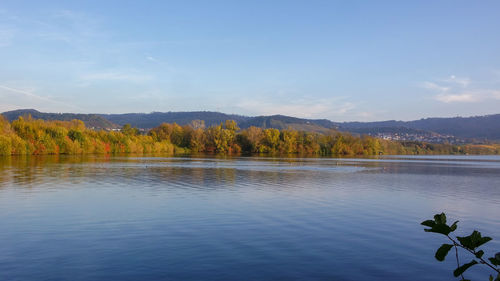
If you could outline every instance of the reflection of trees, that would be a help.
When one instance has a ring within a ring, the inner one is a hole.
[[[474,192],[485,191],[486,185],[470,187],[472,181],[487,181],[494,177],[498,177],[498,165],[486,166],[445,161],[407,160],[388,159],[382,160],[370,159],[288,158],[251,157],[245,158],[232,158],[227,156],[186,158],[154,157],[86,156],[71,156],[43,155],[27,157],[8,157],[0,158],[0,188],[15,186],[30,188],[66,188],[76,185],[93,187],[122,186],[168,191],[185,189],[193,191],[233,189],[252,189],[282,191],[300,190],[306,188],[343,188],[347,186],[352,189],[389,190],[402,190],[409,189],[413,192],[453,194],[467,193],[475,197]],[[480,174],[480,178],[463,175]],[[361,167],[367,170],[356,170]]]
[[[37,156],[20,156],[4,157],[0,158],[0,170],[2,171],[0,181],[0,187],[10,183],[26,187],[34,187],[46,183],[53,183],[66,182],[69,180],[73,183],[79,183],[85,180],[85,178],[98,173],[98,166],[93,164],[100,163],[104,163],[109,161],[109,157],[103,156],[73,156],[51,155],[41,155]]]
[[[264,164],[260,167],[250,158],[236,160],[226,157],[188,159],[172,158],[146,158],[94,156],[72,156],[42,155],[27,157],[10,157],[2,158],[0,162],[1,175],[0,182],[2,186],[10,183],[21,186],[28,187],[41,186],[45,184],[79,184],[84,182],[107,183],[115,182],[141,186],[184,188],[205,188],[213,189],[233,187],[237,185],[247,186],[267,184],[271,186],[276,186],[286,181],[291,181],[299,183],[312,179],[310,173],[299,173],[291,171],[281,171],[278,165],[286,167],[299,167],[304,164],[299,161],[291,159],[282,160],[276,159],[259,160]]]

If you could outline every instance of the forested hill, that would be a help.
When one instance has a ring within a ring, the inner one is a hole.
[[[100,116],[105,118],[110,121],[121,126],[125,124],[130,124],[135,127],[146,129],[148,129],[159,126],[162,123],[176,123],[180,125],[186,125],[190,123],[194,120],[203,120],[206,126],[218,125],[227,120],[234,120],[239,124],[251,118],[249,117],[239,115],[227,114],[217,112],[201,111],[197,111],[195,112],[163,112],[141,113],[113,114],[100,114]]]
[[[275,128],[281,130],[290,128],[296,130],[302,131],[319,132],[325,132],[331,129],[337,129],[337,125],[331,121],[324,119],[305,119],[299,118],[280,115],[275,115],[271,116],[260,116],[248,118],[247,120],[238,125],[242,128],[247,128],[253,126],[263,128]]]
[[[106,129],[119,128],[118,125],[111,122],[107,119],[100,116],[96,114],[86,114],[64,113],[45,113],[32,109],[22,109],[2,113],[2,115],[10,121],[17,119],[21,116],[26,116],[31,115],[32,118],[37,119],[49,120],[70,121],[76,119],[83,121],[88,128]]]
[[[448,135],[452,135],[460,138],[469,139],[477,139],[500,140],[500,114],[493,115],[468,117],[440,118],[429,118],[412,121],[393,121],[395,120],[376,122],[352,122],[338,123],[341,130],[368,133],[375,130],[380,130],[380,128],[389,128],[393,129],[400,128],[407,128],[428,131]]]
[[[251,117],[239,115],[205,111],[187,112],[163,112],[141,113],[113,114],[96,114],[44,113],[31,109],[25,110],[16,110],[3,113],[6,118],[11,121],[16,119],[20,116],[24,116],[30,114],[34,119],[55,120],[66,120],[79,119],[85,122],[88,127],[103,128],[115,128],[120,127],[126,124],[130,124],[135,127],[146,129],[157,127],[162,123],[176,123],[180,125],[185,125],[189,124],[194,120],[203,120],[206,127],[217,125],[228,120],[233,120],[237,122],[239,127],[243,129],[253,126],[264,128],[286,129],[291,128],[297,130],[319,132],[324,132],[336,127],[335,123],[325,119],[314,120],[304,119],[280,115]],[[96,118],[102,122],[96,125]]]
[[[203,120],[207,127],[219,124],[227,120],[235,120],[242,129],[252,126],[264,128],[274,128],[282,130],[290,128],[301,131],[324,132],[333,129],[350,132],[375,135],[382,133],[423,135],[434,133],[453,136],[464,139],[468,139],[500,141],[500,114],[483,116],[446,118],[430,118],[412,121],[353,122],[334,122],[324,119],[306,119],[280,115],[251,117],[239,115],[205,111],[187,112],[162,112],[118,114],[88,114],[58,113],[44,113],[31,109],[29,110],[18,110],[2,113],[9,120],[13,120],[21,116],[30,114],[34,118],[48,120],[66,120],[79,119],[85,122],[87,127],[102,128],[118,128],[126,124],[130,124],[135,127],[146,129],[157,127],[162,123],[176,123],[180,125],[190,124],[194,120]]]

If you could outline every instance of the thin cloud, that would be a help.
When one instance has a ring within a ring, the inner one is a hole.
[[[446,103],[459,102],[478,102],[482,99],[481,98],[472,94],[468,94],[464,93],[465,94],[440,94],[436,96],[435,97],[436,100]]]
[[[59,107],[61,106],[73,108],[77,109],[79,108],[75,106],[64,102],[51,99],[47,97],[42,96],[35,94],[31,91],[15,88],[3,85],[0,85],[0,95],[2,95],[2,90],[4,91],[3,95],[6,95],[5,92],[9,92],[18,96],[16,100],[20,100],[23,102],[23,105],[29,103],[35,107],[45,106],[47,104],[51,104]],[[23,98],[27,100],[22,101]],[[8,98],[11,100],[13,99]]]
[[[480,88],[476,86],[479,83],[474,83],[471,79],[452,75],[447,78],[434,81],[427,81],[421,84],[421,87],[436,93],[433,98],[439,102],[448,103],[474,103],[483,102],[489,100],[500,100],[500,90]]]
[[[441,92],[445,92],[449,90],[451,88],[447,87],[441,86],[433,82],[427,82],[429,81],[422,83],[422,87],[426,89],[439,91]]]
[[[25,96],[41,100],[53,102],[53,101],[48,98],[37,95],[32,93],[32,92],[24,90],[14,88],[3,85],[0,85],[0,89],[6,90],[14,93],[21,94]]]
[[[468,86],[471,82],[471,79],[466,77],[458,77],[454,75],[452,75],[447,78],[442,80],[444,82],[457,84],[464,88]]]
[[[277,101],[261,100],[245,100],[237,104],[237,107],[256,115],[275,115],[279,114],[307,118],[323,118],[326,116],[336,117],[345,115],[355,109],[356,105],[347,101],[342,101],[337,98],[332,99],[318,99],[316,100],[302,99],[294,101],[288,101],[281,100]]]

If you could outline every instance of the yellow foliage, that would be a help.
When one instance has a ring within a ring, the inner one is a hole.
[[[253,127],[244,130],[240,130],[235,122],[231,120],[205,129],[196,122],[189,126],[182,126],[164,123],[153,129],[146,135],[139,134],[137,129],[130,126],[124,126],[122,132],[95,131],[86,128],[84,123],[79,120],[65,121],[46,121],[33,119],[29,116],[19,118],[10,123],[0,114],[0,155],[27,154],[91,154],[134,153],[177,153],[200,152],[233,153],[269,153],[353,156],[392,154],[500,154],[500,144],[458,146],[446,144],[433,144],[418,142],[398,142],[379,139],[368,136],[357,137],[346,133],[339,133],[332,130],[326,134],[298,131],[290,129],[281,131],[273,128],[264,129]]]

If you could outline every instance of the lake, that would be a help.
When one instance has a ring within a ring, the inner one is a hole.
[[[187,157],[45,156],[28,158],[14,157],[0,159],[0,280],[420,280],[456,280],[451,273],[457,264],[452,254],[442,264],[434,259],[435,250],[446,240],[439,235],[424,232],[420,222],[444,211],[451,220],[460,220],[457,234],[468,235],[474,228],[495,239],[486,245],[487,255],[500,250],[500,156],[455,156],[387,157],[372,159],[231,157]],[[477,265],[465,274],[468,279],[487,280],[488,268]],[[463,261],[468,262],[471,258],[464,255]]]

